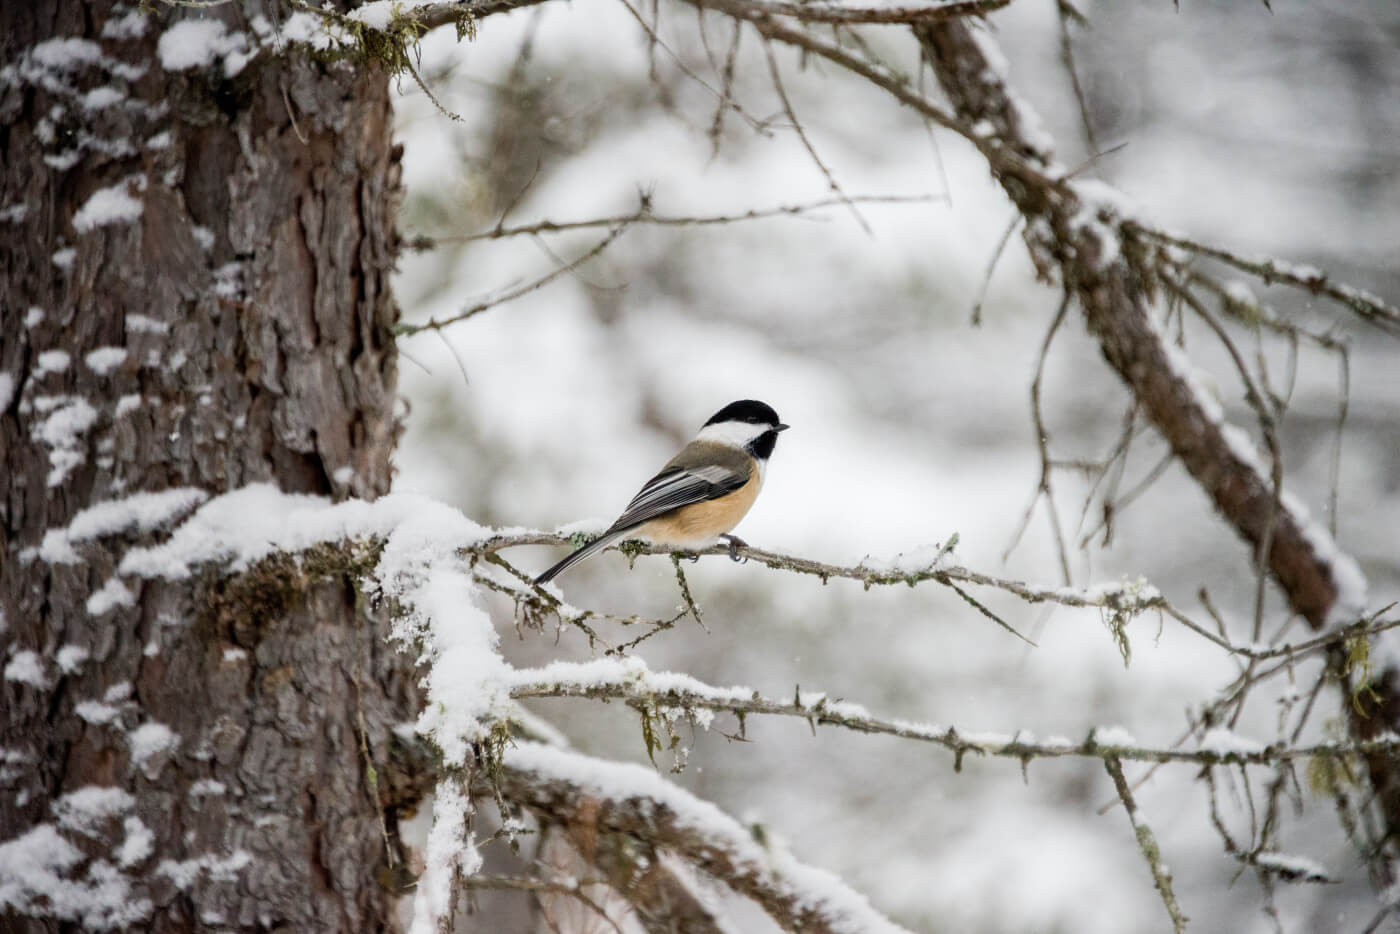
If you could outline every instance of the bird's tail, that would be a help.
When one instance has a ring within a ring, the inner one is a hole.
[[[624,536],[630,529],[615,531],[609,531],[599,538],[581,547],[535,578],[534,583],[540,585],[548,582],[576,563],[603,549]]]

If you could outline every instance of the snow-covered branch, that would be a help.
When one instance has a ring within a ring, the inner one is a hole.
[[[1127,247],[1126,214],[1104,186],[1057,178],[1045,184],[1023,176],[1012,183],[1003,175],[1004,188],[1028,220],[1026,239],[1043,272],[1058,279],[1076,298],[1105,355],[1190,473],[1212,498],[1223,516],[1256,550],[1294,607],[1315,628],[1356,619],[1365,603],[1365,581],[1356,564],[1298,502],[1281,489],[1243,432],[1226,422],[1220,407],[1193,379],[1190,361],[1165,339],[1154,318],[1151,259]],[[1043,164],[1047,178],[1061,175],[1051,163],[1051,149],[1027,104],[1011,91],[991,38],[959,22],[916,29],[939,79],[962,119],[984,126],[1005,147]]]
[[[825,584],[837,579],[854,580],[865,587],[901,585],[912,586],[931,581],[951,588],[981,612],[992,614],[960,589],[963,584],[1005,592],[1029,604],[1050,603],[1073,608],[1094,608],[1124,621],[1149,610],[1162,612],[1223,650],[1253,660],[1293,659],[1358,636],[1371,636],[1400,626],[1400,619],[1366,618],[1355,624],[1330,630],[1305,640],[1274,645],[1243,645],[1230,642],[1170,603],[1159,590],[1142,580],[1078,587],[1048,586],[1008,579],[952,565],[950,548],[927,546],[903,552],[890,559],[874,559],[868,556],[856,565],[841,565],[744,545],[736,550],[742,558],[771,568],[819,578]],[[494,554],[519,545],[574,545],[575,538],[561,533],[514,530],[490,536],[466,550],[480,554]],[[667,550],[631,541],[620,546],[628,555],[670,555]],[[729,557],[728,545],[717,545],[696,553],[696,557]],[[528,598],[530,590],[523,575],[517,575],[520,585],[509,589],[517,598]],[[559,602],[547,591],[535,589],[553,606]],[[573,610],[574,618],[587,620],[592,614]],[[663,623],[632,618],[627,623]]]
[[[804,22],[830,24],[912,24],[941,22],[969,16],[982,16],[1006,6],[1011,0],[934,0],[930,2],[906,4],[869,4],[826,2],[800,3],[787,0],[733,0],[735,6],[745,7],[747,18],[775,16],[785,16]]]
[[[1323,295],[1348,308],[1370,323],[1394,334],[1400,334],[1400,309],[1367,291],[1334,281],[1330,275],[1315,267],[1297,264],[1266,256],[1248,256],[1186,236],[1170,233],[1132,220],[1123,226],[1128,232],[1165,245],[1174,247],[1216,260],[1257,277],[1265,284],[1282,283],[1318,295]]]
[[[630,764],[608,762],[539,743],[522,743],[505,749],[495,789],[482,779],[476,785],[480,795],[499,793],[509,802],[525,807],[549,822],[582,826],[596,833],[625,834],[651,846],[671,851],[715,879],[759,904],[784,930],[831,934],[894,934],[905,931],[875,910],[868,901],[828,872],[802,864],[768,834],[761,837],[715,807],[660,777],[654,770]]]
[[[1221,729],[1211,730],[1195,749],[1142,746],[1120,727],[1095,728],[1079,743],[1059,736],[1040,740],[1024,729],[1009,733],[961,731],[952,726],[875,716],[860,704],[834,699],[821,692],[795,690],[792,700],[769,698],[746,686],[714,687],[683,674],[650,671],[639,659],[606,659],[583,663],[556,662],[544,668],[512,671],[510,693],[513,698],[572,697],[623,701],[648,717],[682,713],[709,725],[708,716],[696,717],[696,711],[725,712],[744,718],[750,716],[796,717],[814,726],[838,726],[858,732],[887,735],[941,746],[953,753],[958,766],[967,754],[1026,760],[1071,757],[1201,765],[1223,764],[1269,764],[1321,757],[1339,759],[1356,756],[1400,753],[1400,737],[1391,735],[1355,743],[1321,743],[1296,746],[1281,744],[1266,745]]]

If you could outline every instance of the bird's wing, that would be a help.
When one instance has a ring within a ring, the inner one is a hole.
[[[631,529],[680,507],[717,498],[740,488],[750,479],[748,471],[721,465],[710,464],[701,466],[669,465],[644,485],[609,531],[621,531]]]

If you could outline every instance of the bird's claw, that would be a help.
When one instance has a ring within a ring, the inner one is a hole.
[[[720,537],[725,538],[728,542],[728,550],[730,559],[737,563],[747,563],[748,559],[746,556],[741,556],[738,551],[739,547],[747,548],[748,546],[746,542],[735,536],[726,534]]]

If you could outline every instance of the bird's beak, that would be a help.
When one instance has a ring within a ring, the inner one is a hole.
[[[791,426],[785,424],[780,423],[775,426],[773,430],[777,432],[781,432],[786,430]]]

